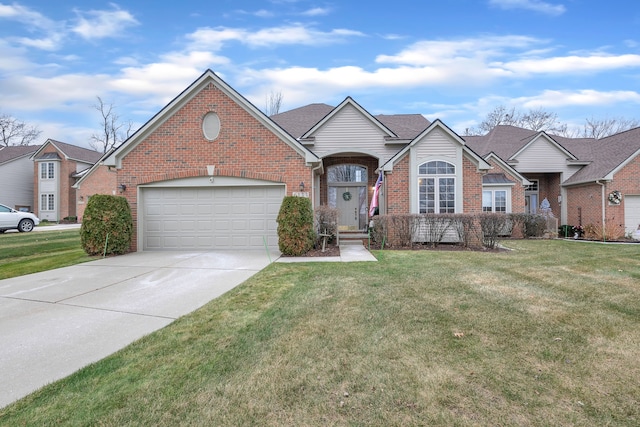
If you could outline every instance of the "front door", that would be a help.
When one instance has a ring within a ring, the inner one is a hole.
[[[327,168],[328,200],[328,204],[338,210],[338,226],[340,230],[364,230],[367,225],[367,170],[364,166],[343,164],[341,165],[334,165]]]
[[[341,230],[360,230],[360,213],[361,209],[360,196],[361,189],[366,187],[336,187],[337,194],[336,201],[336,206],[339,212],[339,226]]]

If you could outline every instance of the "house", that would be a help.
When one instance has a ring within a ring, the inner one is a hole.
[[[29,157],[33,162],[31,166],[31,172],[34,196],[33,203],[36,215],[41,219],[56,222],[71,217],[76,217],[77,209],[76,190],[73,186],[79,173],[93,166],[103,154],[95,151],[54,140],[49,139]]]
[[[466,137],[467,144],[485,158],[494,154],[532,183],[525,188],[525,212],[536,213],[541,201],[546,198],[562,224],[590,226],[600,233],[604,230],[607,238],[615,238],[630,234],[640,226],[640,127],[600,139],[586,138],[567,138],[510,126],[497,126],[485,136]]]
[[[4,204],[18,210],[33,212],[33,200],[33,164],[29,157],[41,146],[9,146],[7,147],[0,147],[0,182],[5,183],[0,194],[0,203]]]
[[[0,183],[2,183],[2,189],[0,192],[0,203],[15,209],[29,212],[33,212],[35,208],[33,203],[34,199],[34,186],[33,163],[30,159],[31,155],[41,147],[34,145],[32,146],[16,146],[0,147]]]
[[[635,156],[628,149],[626,162],[608,157],[604,162],[617,164],[609,169],[594,166],[603,160],[594,147],[606,141],[583,141],[592,146],[518,128],[500,127],[483,137],[460,137],[440,120],[429,121],[419,114],[373,115],[349,96],[335,108],[325,104],[313,104],[268,117],[209,69],[138,130],[79,179],[77,188],[84,198],[96,193],[120,194],[128,199],[136,226],[132,250],[260,249],[277,246],[277,215],[284,195],[309,196],[314,206],[327,205],[338,208],[340,230],[362,230],[367,227],[371,200],[379,174],[384,175],[378,205],[380,214],[427,213],[533,212],[546,197],[563,224],[570,219],[578,223],[576,203],[582,187],[598,190],[596,198],[580,195],[582,221],[610,220],[611,205],[604,206],[602,218],[587,216],[600,211],[601,196],[620,188],[622,196],[616,219],[640,190],[637,183],[640,142],[633,132],[617,141],[622,146],[636,147]],[[107,189],[98,187],[108,181]],[[630,183],[623,187],[622,178]]]

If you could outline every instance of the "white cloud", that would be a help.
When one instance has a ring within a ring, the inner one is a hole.
[[[191,48],[207,48],[217,50],[221,49],[226,42],[235,41],[254,48],[284,45],[322,45],[340,42],[350,37],[364,36],[361,32],[344,29],[336,29],[326,32],[311,29],[302,24],[293,24],[285,26],[265,28],[257,31],[251,31],[246,29],[221,27],[213,28],[200,28],[186,37],[193,42]]]
[[[571,74],[587,72],[594,72],[632,67],[640,67],[640,55],[630,54],[617,55],[594,54],[589,56],[573,56],[546,58],[525,59],[502,63],[498,64],[494,64],[521,76],[535,74],[563,74],[567,75]]]
[[[327,15],[331,13],[331,9],[330,8],[326,8],[317,7],[305,11],[300,15],[307,16],[322,16]]]
[[[600,91],[589,89],[581,90],[546,90],[538,95],[531,97],[522,97],[514,98],[512,102],[516,103],[527,109],[545,108],[549,109],[567,107],[589,107],[611,105],[621,103],[629,103],[640,104],[640,93],[633,91]]]
[[[86,39],[97,39],[122,36],[123,29],[140,24],[128,11],[119,9],[116,5],[111,4],[115,9],[110,11],[100,10],[93,10],[85,12],[76,10],[78,24],[71,30]]]
[[[556,16],[560,15],[566,12],[565,6],[561,5],[555,5],[544,1],[536,0],[489,0],[489,4],[492,6],[507,10],[516,9],[521,9],[534,11],[549,15]]]

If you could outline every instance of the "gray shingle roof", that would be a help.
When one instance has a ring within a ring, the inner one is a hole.
[[[4,147],[0,149],[0,164],[8,162],[24,156],[29,156],[36,152],[40,147],[40,145],[32,145],[30,146],[12,146]]]
[[[564,182],[566,184],[573,184],[583,182],[591,182],[605,177],[633,155],[640,150],[640,128],[636,128],[601,139],[587,138],[569,138],[553,135],[549,135],[555,142],[574,156],[580,161],[590,162]],[[509,126],[502,125],[496,127],[486,135],[480,136],[469,136],[464,138],[469,146],[484,157],[492,151],[501,158],[506,161],[514,155],[536,136],[540,132]]]
[[[50,139],[48,141],[55,145],[63,154],[69,158],[77,161],[81,161],[87,163],[92,164],[96,162],[102,157],[102,153],[92,150],[63,142]]]
[[[513,180],[509,180],[504,173],[488,173],[482,176],[483,185],[484,184],[513,184],[514,182]]]
[[[583,160],[588,160],[592,162],[585,166],[565,181],[565,184],[570,184],[593,181],[604,178],[627,160],[640,152],[640,127],[639,127],[604,138],[588,142],[590,150]]]
[[[311,104],[271,116],[270,118],[295,138],[299,138],[331,112],[335,107],[325,104]],[[430,122],[425,117],[420,114],[399,114],[395,115],[379,115],[373,116],[401,139],[412,139],[429,126]]]

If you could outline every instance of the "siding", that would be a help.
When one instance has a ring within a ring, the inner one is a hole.
[[[564,181],[574,174],[580,167],[571,166],[567,165],[567,155],[549,141],[543,138],[539,138],[531,144],[521,153],[515,158],[518,162],[514,167],[519,173],[562,173],[562,180]]]
[[[311,150],[319,156],[323,157],[330,154],[342,152],[355,152],[372,154],[385,161],[399,151],[400,147],[396,146],[389,147],[385,145],[385,133],[370,120],[351,105],[347,105],[319,129],[314,134],[315,142]]]
[[[0,203],[4,204],[12,208],[19,206],[30,206],[32,211],[37,208],[33,206],[34,182],[34,162],[27,156],[6,163],[0,166],[0,181],[3,185],[0,191]]]

